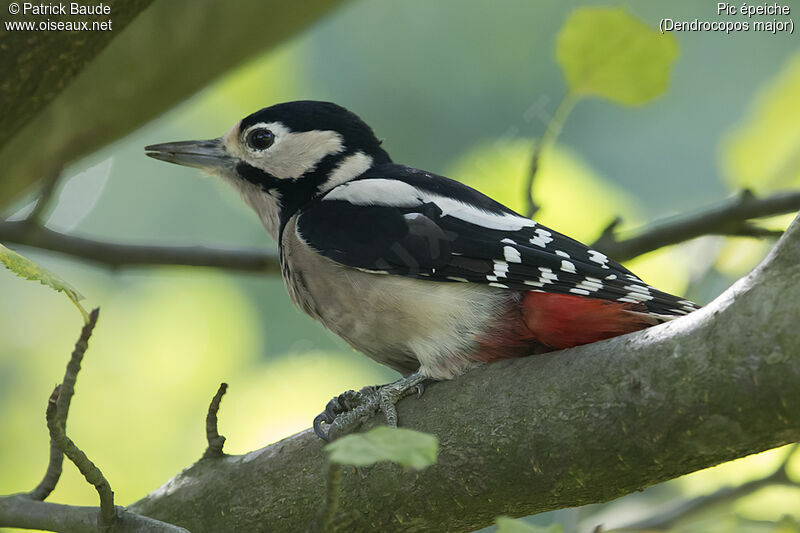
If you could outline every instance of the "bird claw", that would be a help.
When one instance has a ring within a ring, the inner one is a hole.
[[[420,374],[416,373],[392,383],[382,386],[375,386],[365,387],[357,392],[352,390],[346,391],[329,401],[324,411],[315,417],[313,427],[315,434],[323,440],[329,442],[337,436],[350,432],[379,410],[383,413],[388,426],[397,427],[398,416],[395,404],[403,398],[415,392],[419,398],[424,391],[423,378]]]
[[[323,424],[330,425],[334,422],[339,415],[353,410],[359,405],[362,400],[361,396],[363,392],[367,387],[358,392],[352,390],[346,391],[330,400],[327,404],[325,410],[314,418],[313,427],[315,434],[327,442],[330,429],[327,431],[323,430]]]

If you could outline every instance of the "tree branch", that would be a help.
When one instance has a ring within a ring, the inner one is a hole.
[[[99,508],[66,505],[37,501],[29,498],[25,495],[15,495],[0,498],[0,524],[5,527],[54,531],[64,533],[84,533],[97,530]],[[127,511],[123,508],[117,507],[117,519],[114,525],[114,533],[189,533],[186,529]]]
[[[605,501],[681,475],[753,453],[800,440],[800,293],[800,223],[796,219],[767,259],[708,306],[685,317],[640,332],[560,352],[500,362],[482,367],[454,381],[431,384],[421,398],[405,399],[398,404],[401,425],[436,434],[440,440],[439,463],[421,472],[406,472],[390,463],[342,471],[339,509],[349,517],[348,530],[413,531],[470,531],[489,525],[498,514],[520,516]],[[309,430],[249,454],[195,464],[129,508],[137,512],[184,526],[197,533],[224,529],[253,530],[268,522],[273,530],[303,531],[325,500],[327,464],[320,440]]]
[[[50,459],[47,471],[42,481],[31,493],[0,496],[0,528],[7,527],[55,531],[68,533],[100,530],[121,533],[157,532],[174,533],[186,532],[185,529],[132,513],[114,505],[111,487],[102,473],[74,443],[66,434],[65,429],[68,412],[76,381],[89,340],[99,317],[99,309],[95,308],[89,315],[89,320],[83,327],[67,366],[62,384],[56,386],[49,399],[46,411],[47,424],[50,434]],[[94,485],[100,497],[101,507],[79,507],[42,502],[55,487],[60,477],[64,454],[76,465],[89,483]]]
[[[66,430],[66,423],[72,398],[74,394],[74,388],[83,357],[88,347],[89,340],[99,317],[99,308],[95,308],[89,315],[89,322],[84,325],[72,353],[65,372],[64,378],[60,386],[60,392],[57,398],[57,422],[64,432]],[[50,446],[50,456],[46,472],[41,482],[28,494],[32,498],[43,502],[55,488],[62,472],[63,460],[63,451],[51,437]]]
[[[242,0],[235,2],[172,0],[152,0],[115,0],[102,2],[111,7],[112,31],[72,32],[56,31],[0,32],[0,70],[3,74],[0,88],[0,163],[3,173],[0,183],[0,208],[7,207],[39,180],[53,171],[96,151],[162,114],[234,68],[301,32],[343,3],[339,0],[306,0],[302,9],[285,9],[285,3],[278,0]],[[9,17],[15,20],[42,21],[31,13]],[[181,20],[181,24],[164,31],[164,21]],[[7,9],[2,8],[0,19],[9,20]],[[68,15],[50,19],[75,20]]]
[[[163,246],[127,245],[100,241],[68,235],[42,227],[32,227],[24,221],[18,222],[0,222],[0,241],[14,243],[60,253],[113,269],[142,266],[175,265],[213,267],[244,271],[267,273],[279,273],[280,269],[277,252],[229,248],[212,248],[201,246]]]
[[[6,31],[0,33],[0,43],[3,53],[0,57],[0,69],[4,74],[4,83],[0,85],[0,101],[3,112],[0,116],[0,147],[53,100],[92,59],[122,32],[123,28],[143,10],[149,6],[152,0],[110,0],[105,3],[112,9],[114,31],[87,32],[82,36],[59,31],[38,31],[26,32],[23,39],[16,32]],[[19,19],[38,22],[36,15],[23,14],[7,19],[4,11],[1,16],[5,20]],[[56,15],[47,17],[55,21],[72,21],[70,15]],[[98,16],[93,20],[103,20]]]
[[[745,190],[739,196],[731,198],[722,205],[691,215],[654,224],[651,228],[633,232],[633,236],[625,239],[619,240],[616,234],[617,227],[621,221],[618,217],[604,230],[599,238],[592,246],[619,261],[625,261],[657,249],[709,234],[758,237],[775,236],[776,232],[755,226],[746,221],[755,218],[760,218],[796,212],[800,209],[800,191],[789,191],[781,192],[762,198],[757,198],[749,190]]]
[[[57,403],[60,395],[60,386],[56,386],[50,398],[46,412],[47,424],[52,442],[73,462],[87,481],[94,486],[98,493],[100,500],[99,525],[103,531],[109,530],[114,523],[116,517],[113,492],[107,480],[99,469],[88,457],[66,434],[60,423]]]
[[[196,246],[128,245],[101,241],[68,235],[22,221],[0,222],[0,242],[9,242],[64,254],[112,269],[166,265],[215,267],[239,271],[279,274],[280,270],[278,254],[274,251]],[[746,191],[723,205],[684,218],[656,223],[653,227],[635,232],[633,237],[619,240],[616,234],[620,219],[615,219],[592,246],[619,261],[626,261],[653,250],[709,234],[761,237],[778,237],[781,232],[760,227],[748,222],[749,219],[786,214],[800,209],[800,191],[780,192],[764,198],[757,198]]]

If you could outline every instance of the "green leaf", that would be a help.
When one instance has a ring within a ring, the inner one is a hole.
[[[600,96],[621,104],[633,105],[642,104],[662,94],[668,86],[671,66],[678,54],[678,44],[671,34],[661,34],[620,8],[587,8],[576,9],[567,19],[557,38],[556,58],[563,71],[572,94]]]
[[[58,276],[52,272],[40,266],[35,262],[0,244],[0,262],[7,268],[20,277],[34,281],[38,281],[42,284],[48,286],[57,291],[62,292],[68,297],[79,310],[83,316],[85,322],[88,323],[89,319],[88,314],[78,301],[84,298],[79,292]]]
[[[329,444],[325,447],[332,462],[345,465],[364,466],[372,465],[381,461],[391,461],[412,469],[420,470],[436,463],[438,451],[438,440],[436,436],[408,429],[380,426],[366,433],[348,435]]]
[[[746,119],[728,136],[723,145],[723,166],[726,180],[735,190],[744,187],[765,190],[796,186],[800,181],[800,88],[800,54],[795,54],[776,77],[768,81],[751,106]]]
[[[563,533],[563,526],[560,524],[552,524],[546,527],[536,526],[525,523],[519,520],[504,516],[501,516],[496,519],[497,533]]]

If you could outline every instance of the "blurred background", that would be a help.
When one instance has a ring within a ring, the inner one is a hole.
[[[217,137],[243,116],[277,102],[301,99],[330,100],[350,108],[372,126],[396,161],[459,179],[521,211],[524,205],[523,187],[533,146],[566,90],[554,56],[555,37],[570,10],[590,2],[419,0],[356,0],[333,5],[308,25],[267,47],[257,36],[257,22],[224,21],[204,35],[198,58],[189,46],[158,73],[165,92],[174,80],[190,78],[197,62],[223,63],[213,81],[129,134],[103,142],[68,165],[45,218],[50,229],[121,243],[239,245],[270,249],[274,246],[254,215],[225,185],[190,169],[160,163],[144,156],[143,145],[167,141]],[[65,257],[10,245],[65,278],[86,296],[86,307],[100,306],[103,311],[80,374],[67,432],[104,471],[122,505],[138,499],[199,458],[205,448],[204,419],[208,403],[222,380],[231,385],[221,409],[220,426],[229,453],[245,453],[305,429],[330,398],[346,389],[390,381],[394,374],[359,354],[293,307],[278,277],[178,267],[109,270]],[[582,100],[569,117],[555,148],[546,152],[533,190],[541,208],[536,220],[579,239],[592,242],[616,215],[623,217],[623,231],[714,204],[747,186],[762,194],[800,184],[797,150],[800,145],[800,51],[796,35],[751,32],[732,35],[716,33],[675,33],[681,49],[667,94],[642,107],[623,107],[601,100]],[[82,322],[66,298],[0,270],[0,494],[28,490],[41,479],[49,449],[43,409],[53,385],[59,381]],[[626,265],[651,284],[705,304],[761,260],[772,242],[706,237],[642,256]],[[611,503],[550,513],[529,520],[536,524],[562,523],[568,532],[650,516],[673,499],[697,496],[770,474],[788,452],[784,449],[764,453],[678,479]],[[772,486],[713,509],[676,529],[690,531],[773,531],[800,519],[800,488]],[[616,2],[655,28],[661,18],[716,20],[716,2],[677,1],[646,2]],[[101,70],[96,85],[82,78],[70,98],[51,113],[81,121],[68,113],[89,101],[94,115],[114,117],[117,94],[92,94],[89,87],[105,87]],[[166,8],[157,1],[140,15],[158,21],[154,40],[191,19],[204,2]],[[68,463],[51,502],[95,505],[97,496]],[[47,160],[55,122],[23,137],[30,160]],[[3,218],[21,218],[35,198],[36,187],[22,187],[4,202]],[[147,71],[152,56],[141,57],[134,47],[118,68]],[[303,7],[274,2],[273,26]],[[224,50],[231,38],[251,48],[231,59]],[[789,468],[800,480],[800,453]],[[160,19],[157,9],[172,9],[173,20]],[[779,217],[771,225],[784,228],[792,217]],[[135,79],[117,91],[137,92]],[[125,32],[144,32],[136,19]],[[129,113],[153,114],[146,106]]]

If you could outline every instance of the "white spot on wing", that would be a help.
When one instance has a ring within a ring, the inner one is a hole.
[[[536,287],[543,287],[544,283],[540,281],[525,280],[524,279],[523,284]]]
[[[553,241],[552,234],[548,231],[541,228],[537,228],[534,232],[536,236],[530,239],[530,243],[541,247],[545,248],[547,244]]]
[[[577,288],[591,292],[595,292],[601,290],[603,286],[602,282],[596,278],[586,277],[581,283],[576,286]]]
[[[650,295],[649,289],[647,287],[638,285],[627,285],[629,286],[624,286],[623,288],[630,291],[637,292],[641,293],[645,295]]]
[[[555,250],[556,255],[570,259],[570,255],[567,253],[561,250]]]
[[[571,262],[566,260],[562,260],[560,270],[571,273],[576,273],[575,265]]]
[[[609,261],[608,257],[604,254],[595,250],[590,249],[588,252],[590,261],[600,264],[604,268],[610,268],[606,265]]]
[[[538,267],[541,273],[540,277],[538,281],[543,285],[549,283],[553,283],[554,281],[558,281],[557,275],[553,273],[551,269],[546,267]]]
[[[511,246],[504,246],[503,250],[505,261],[513,263],[521,263],[522,261],[520,252],[515,248]]]
[[[655,299],[650,293],[648,288],[646,286],[636,285],[629,285],[622,287],[626,290],[631,291],[624,297],[627,298],[632,299],[643,302]]]
[[[507,273],[509,269],[509,266],[507,262],[499,261],[494,261],[494,275],[497,277],[506,277]]]

